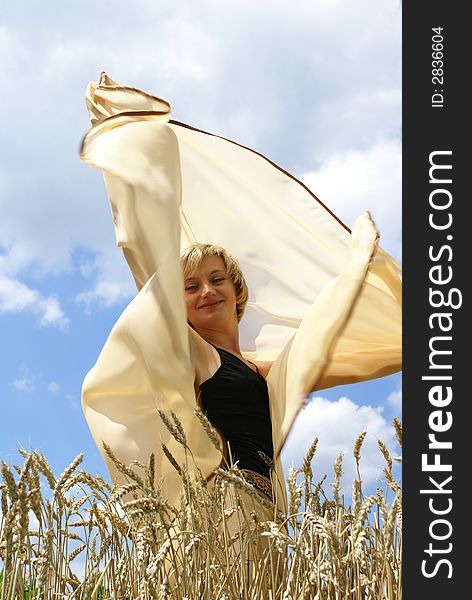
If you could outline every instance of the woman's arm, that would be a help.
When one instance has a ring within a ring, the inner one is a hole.
[[[274,363],[274,361],[253,361],[254,363],[257,367],[261,375],[262,375],[266,380],[269,375],[270,370],[272,367]]]
[[[324,288],[306,314],[297,331],[274,364],[269,375],[269,380],[276,391],[281,391],[278,396],[282,417],[281,435],[278,446],[280,450],[299,412],[303,407],[310,392],[321,387],[327,381],[335,385],[346,382],[346,378],[352,377],[354,381],[379,376],[382,368],[390,372],[398,370],[398,363],[401,359],[401,332],[396,314],[391,319],[395,325],[390,332],[386,326],[383,339],[377,339],[383,330],[377,327],[369,329],[369,320],[378,318],[372,311],[376,304],[375,297],[369,296],[365,305],[363,293],[373,294],[372,286],[367,286],[372,260],[377,248],[378,234],[369,214],[365,213],[357,220],[352,233],[351,256],[343,271]],[[344,353],[340,351],[339,340],[345,340]],[[368,308],[370,313],[362,314]],[[382,291],[378,290],[380,300]]]
[[[180,156],[176,136],[153,104],[145,114],[119,103],[138,100],[141,96],[110,85],[104,80],[103,86],[93,92],[90,102],[97,96],[97,106],[104,110],[108,107],[113,114],[96,123],[83,140],[81,157],[87,163],[103,170],[112,211],[117,243],[122,249],[133,274],[139,293],[119,318],[102,350],[96,364],[85,379],[82,396],[84,412],[98,448],[103,452],[102,441],[106,442],[124,463],[134,459],[147,463],[150,453],[154,453],[157,473],[166,479],[165,493],[171,502],[177,503],[180,484],[162,450],[164,442],[178,461],[185,461],[184,448],[173,437],[160,420],[158,408],[168,414],[173,411],[181,421],[196,464],[206,475],[220,464],[221,456],[211,444],[194,413],[196,398],[194,386],[196,370],[193,360],[203,369],[202,347],[189,335],[180,262],[180,209],[181,199]],[[108,461],[112,479],[119,475]]]
[[[197,393],[200,385],[205,381],[213,376],[220,366],[221,362],[220,356],[213,346],[207,342],[188,324],[188,332],[190,348],[190,353],[195,369],[195,382]]]

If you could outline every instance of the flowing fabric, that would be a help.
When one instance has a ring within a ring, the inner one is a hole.
[[[280,452],[295,419],[312,390],[389,375],[401,369],[401,271],[399,265],[378,246],[378,234],[368,212],[357,219],[352,233],[303,184],[263,156],[236,143],[170,119],[170,104],[134,88],[120,86],[103,73],[99,81],[89,84],[86,101],[93,126],[82,141],[81,159],[103,170],[117,239],[134,277],[139,292],[117,321],[96,363],[83,382],[82,405],[95,442],[103,454],[113,480],[121,480],[113,464],[102,451],[102,441],[107,442],[122,461],[146,460],[153,451],[168,500],[177,504],[181,479],[161,451],[164,442],[178,460],[184,461],[183,449],[166,430],[156,410],[174,411],[183,424],[195,464],[207,478],[220,463],[222,454],[211,444],[195,415],[195,365],[204,360],[201,346],[187,325],[179,251],[196,241],[222,245],[239,260],[250,291],[246,312],[240,324],[241,348],[246,359],[273,362],[268,378],[274,448],[277,456],[278,502],[283,507],[285,495]]]

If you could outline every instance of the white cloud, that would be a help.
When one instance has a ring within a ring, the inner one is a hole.
[[[70,567],[72,572],[77,576],[80,581],[83,581],[85,576],[86,564],[85,558],[82,557],[80,553],[79,556],[72,562]],[[87,550],[82,551],[85,553]]]
[[[28,511],[29,529],[31,531],[39,531],[40,527],[40,525],[39,521],[36,516],[32,510]]]
[[[333,463],[342,450],[345,454],[343,465],[343,494],[350,495],[353,480],[356,476],[355,463],[352,453],[356,439],[364,431],[368,431],[361,450],[360,469],[364,487],[374,484],[381,476],[385,463],[377,445],[377,439],[383,440],[393,455],[397,453],[397,444],[393,428],[382,415],[383,407],[362,406],[358,405],[348,398],[342,397],[335,402],[319,397],[313,397],[297,419],[283,452],[283,461],[285,470],[291,466],[299,467],[311,443],[316,436],[320,440],[312,463],[315,480],[320,480],[327,473],[327,482],[333,482]]]
[[[343,152],[334,154],[322,163],[318,169],[301,175],[302,180],[312,189],[317,191],[317,195],[351,228],[356,217],[366,210],[370,211],[380,231],[381,237],[381,245],[399,260],[401,256],[401,147],[399,139],[387,139],[378,142],[364,150],[348,149]]]
[[[103,307],[109,307],[115,304],[132,298],[136,291],[135,285],[130,272],[121,251],[110,244],[109,248],[104,248],[102,252],[96,256],[94,260],[81,263],[80,268],[83,278],[92,279],[92,284],[91,288],[83,291],[76,295],[75,299],[78,304],[84,306],[87,312],[96,306]]]
[[[49,391],[53,394],[57,394],[60,390],[61,389],[61,385],[59,383],[55,382],[50,382],[47,386],[48,391]]]
[[[66,395],[65,393],[65,398],[69,403],[70,407],[74,409],[79,409],[80,407],[80,400],[77,399],[73,394],[67,393]]]
[[[59,327],[61,330],[66,331],[69,325],[69,319],[65,315],[56,297],[48,297],[39,299],[38,304],[38,309],[41,315],[40,325],[45,326],[50,326],[54,325]]]
[[[38,297],[38,293],[25,285],[18,281],[12,280],[0,275],[0,312],[17,312],[26,308],[30,308],[34,306]]]
[[[14,387],[20,391],[30,392],[34,391],[38,382],[38,379],[36,375],[30,373],[28,369],[22,369],[23,373],[21,376],[13,380],[10,385]]]
[[[8,384],[11,386],[22,392],[31,392],[40,389],[45,389],[51,394],[56,396],[63,391],[63,386],[56,381],[51,381],[47,383],[40,372],[32,373],[27,366],[24,365],[20,367],[20,374]],[[77,399],[73,394],[67,393],[63,393],[64,400],[67,400],[70,406],[75,409],[79,406]]]
[[[391,392],[387,398],[387,403],[393,408],[401,412],[402,408],[402,389],[398,389],[392,392]]]
[[[48,327],[51,326],[57,327],[62,331],[67,331],[69,325],[69,321],[59,303],[58,299],[53,296],[44,297],[39,291],[32,289],[20,281],[6,277],[0,273],[0,313],[17,312],[28,311],[37,317],[37,321],[40,326]]]
[[[109,307],[111,306],[121,299],[129,297],[130,291],[128,286],[124,287],[121,283],[112,281],[99,281],[92,290],[79,293],[76,297],[76,303],[85,305],[89,310],[92,305],[98,304],[103,307]]]

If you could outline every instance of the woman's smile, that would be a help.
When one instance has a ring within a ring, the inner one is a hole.
[[[198,307],[200,309],[204,309],[208,310],[210,309],[214,309],[220,306],[221,303],[225,301],[222,300],[220,300],[210,303],[203,304]]]

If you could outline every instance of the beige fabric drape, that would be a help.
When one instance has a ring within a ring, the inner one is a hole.
[[[240,326],[242,351],[249,359],[275,361],[268,378],[274,443],[278,455],[297,414],[312,390],[388,375],[401,369],[401,286],[399,265],[377,246],[377,232],[368,212],[360,217],[351,233],[303,184],[259,154],[234,142],[170,120],[170,104],[134,88],[121,86],[102,74],[100,81],[89,84],[86,100],[93,127],[84,138],[80,157],[87,163],[103,170],[118,242],[132,271],[139,293],[118,319],[96,363],[84,381],[82,399],[84,412],[99,450],[104,439],[125,463],[135,459],[145,461],[153,451],[169,500],[176,503],[181,480],[160,450],[163,441],[178,459],[183,459],[182,448],[171,438],[157,414],[156,407],[179,414],[197,465],[207,477],[220,462],[220,454],[209,442],[193,412],[196,403],[194,383],[196,361],[200,359],[198,346],[189,341],[179,260],[180,250],[194,242],[209,242],[225,246],[240,262],[250,290],[249,304]],[[279,502],[284,502],[283,477],[278,458]],[[119,476],[110,461],[104,456],[113,479]]]

